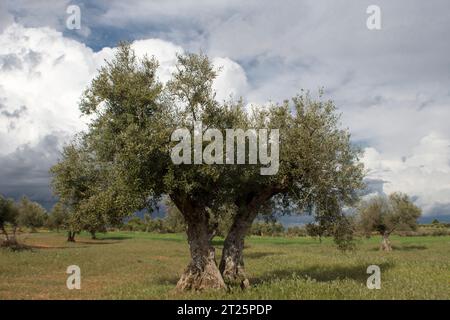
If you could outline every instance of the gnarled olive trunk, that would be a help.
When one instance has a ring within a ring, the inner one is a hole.
[[[211,243],[211,231],[208,224],[208,218],[205,213],[197,212],[186,217],[188,239],[190,250],[191,260],[177,284],[177,290],[193,290],[216,289],[224,289],[226,286],[217,265],[215,257],[215,250]]]
[[[239,284],[244,289],[250,285],[249,281],[245,272],[243,256],[244,242],[246,236],[262,205],[277,193],[278,189],[268,189],[256,194],[249,194],[239,201],[236,204],[238,208],[231,227],[227,236],[224,242],[224,246],[221,260],[219,268],[226,283],[233,285]]]
[[[233,223],[225,240],[219,269],[226,283],[233,285],[239,285],[243,288],[249,287],[249,281],[246,275],[244,266],[243,253],[245,237],[249,230],[254,219],[255,218],[248,215],[237,217]]]
[[[389,233],[386,232],[382,234],[382,241],[380,246],[380,250],[385,251],[392,251],[392,247],[389,238]]]

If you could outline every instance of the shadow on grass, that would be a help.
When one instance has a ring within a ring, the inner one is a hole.
[[[396,251],[409,251],[420,250],[424,250],[428,248],[427,246],[421,245],[404,245],[400,246],[393,246],[393,250]]]
[[[167,285],[176,286],[180,278],[180,276],[175,276],[175,275],[173,276],[163,276],[159,277],[156,279],[156,283],[159,285]]]
[[[338,266],[340,265],[330,266],[316,265],[302,269],[294,269],[292,268],[275,270],[258,277],[251,279],[250,283],[257,285],[277,279],[279,280],[290,279],[295,276],[302,278],[309,279],[307,278],[313,279],[319,282],[328,282],[336,280],[349,279],[365,283],[369,275],[366,272],[368,265],[364,264],[353,266]],[[387,262],[378,265],[382,271],[382,272],[393,267],[392,263]]]
[[[111,244],[115,244],[120,242],[95,242],[95,240],[89,241],[82,241],[78,240],[75,243],[71,242],[67,242],[67,246],[56,246],[40,244],[29,244],[25,245],[28,249],[32,250],[37,249],[49,250],[54,249],[72,249],[87,248],[90,246],[98,245]],[[74,244],[75,245],[70,245],[70,244]]]
[[[97,239],[99,240],[84,241],[76,240],[76,243],[84,244],[89,245],[99,245],[116,244],[121,242],[119,241],[101,241],[105,239]]]
[[[244,251],[244,258],[257,259],[262,258],[267,256],[276,255],[280,255],[284,253],[280,252],[255,252],[245,253]]]
[[[423,245],[402,245],[398,246],[396,245],[392,245],[392,250],[393,252],[398,251],[407,251],[424,250],[428,249],[428,247]],[[381,251],[379,246],[378,246],[370,249],[368,250],[373,251]]]
[[[133,237],[129,236],[102,236],[97,239],[98,240],[124,240],[133,239]]]
[[[28,250],[32,251],[33,249],[33,247],[32,246],[17,242],[18,241],[9,241],[5,240],[0,242],[0,249],[8,250],[13,251],[28,251]]]

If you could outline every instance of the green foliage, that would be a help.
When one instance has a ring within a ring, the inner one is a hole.
[[[306,234],[311,237],[315,238],[315,237],[319,238],[320,241],[322,237],[326,236],[327,229],[324,225],[317,223],[309,223],[305,225],[306,233]]]
[[[252,224],[250,231],[251,236],[252,235],[265,236],[279,236],[283,234],[285,230],[282,224],[278,222],[271,222],[257,221]]]
[[[48,217],[46,210],[42,206],[36,202],[31,201],[30,199],[25,196],[23,196],[18,204],[19,213],[18,220],[18,225],[22,227],[27,227],[34,231],[38,228],[42,227],[46,224]]]
[[[286,229],[286,235],[289,237],[304,237],[307,235],[307,231],[305,226],[291,226]]]
[[[49,214],[47,222],[47,226],[52,230],[56,229],[58,231],[61,229],[65,229],[68,227],[69,219],[69,211],[67,207],[62,203],[61,202],[57,202],[53,207]]]
[[[6,238],[6,240],[9,240],[9,236],[6,230],[6,225],[8,224],[14,227],[14,233],[16,228],[18,224],[19,211],[16,205],[12,199],[7,199],[0,195],[0,229],[4,234]]]
[[[392,193],[389,197],[381,196],[377,196],[366,201],[362,201],[358,208],[359,218],[359,226],[364,233],[368,236],[370,236],[371,232],[377,232],[381,234],[390,234],[394,231],[402,231],[415,230],[417,227],[417,220],[421,214],[421,209],[416,206],[409,198],[406,194],[398,193]]]

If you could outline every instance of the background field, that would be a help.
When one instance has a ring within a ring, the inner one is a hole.
[[[252,286],[246,291],[235,289],[229,292],[178,293],[174,291],[175,284],[189,260],[188,246],[184,234],[161,234],[126,232],[112,232],[99,236],[99,240],[90,240],[86,234],[79,237],[77,243],[66,243],[64,233],[41,233],[23,234],[18,239],[31,246],[31,250],[13,252],[8,249],[0,249],[0,299],[177,299],[181,298],[242,299],[450,299],[450,237],[393,237],[394,252],[387,253],[378,251],[379,237],[359,240],[356,251],[349,253],[338,252],[330,238],[322,242],[308,237],[295,238],[279,237],[251,237],[246,240],[245,259]],[[369,290],[366,286],[366,267],[373,264],[381,266],[382,290]],[[74,264],[80,266],[82,279],[81,290],[67,290],[66,285],[66,267]],[[222,243],[222,239],[215,239],[219,259]]]

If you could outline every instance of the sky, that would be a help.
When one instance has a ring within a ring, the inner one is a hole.
[[[159,77],[163,81],[170,77],[178,52],[202,52],[208,54],[221,71],[214,85],[220,99],[242,96],[248,105],[282,101],[296,95],[302,89],[315,92],[324,87],[326,97],[334,100],[342,116],[342,126],[350,129],[353,142],[365,151],[361,160],[366,166],[368,191],[388,194],[395,191],[407,192],[428,218],[450,216],[450,2],[446,0],[375,0],[235,1],[231,0],[139,1],[82,1],[0,0],[0,194],[16,198],[26,195],[48,207],[55,201],[50,188],[49,168],[58,160],[62,146],[77,132],[84,129],[89,119],[81,117],[78,107],[80,96],[105,60],[111,58],[119,40],[131,41],[138,55],[154,55],[160,62]],[[381,30],[368,30],[366,23],[370,15],[366,11],[371,4],[380,7]],[[71,15],[66,9],[71,5],[78,5],[81,14],[80,29],[69,29],[66,24]]]

